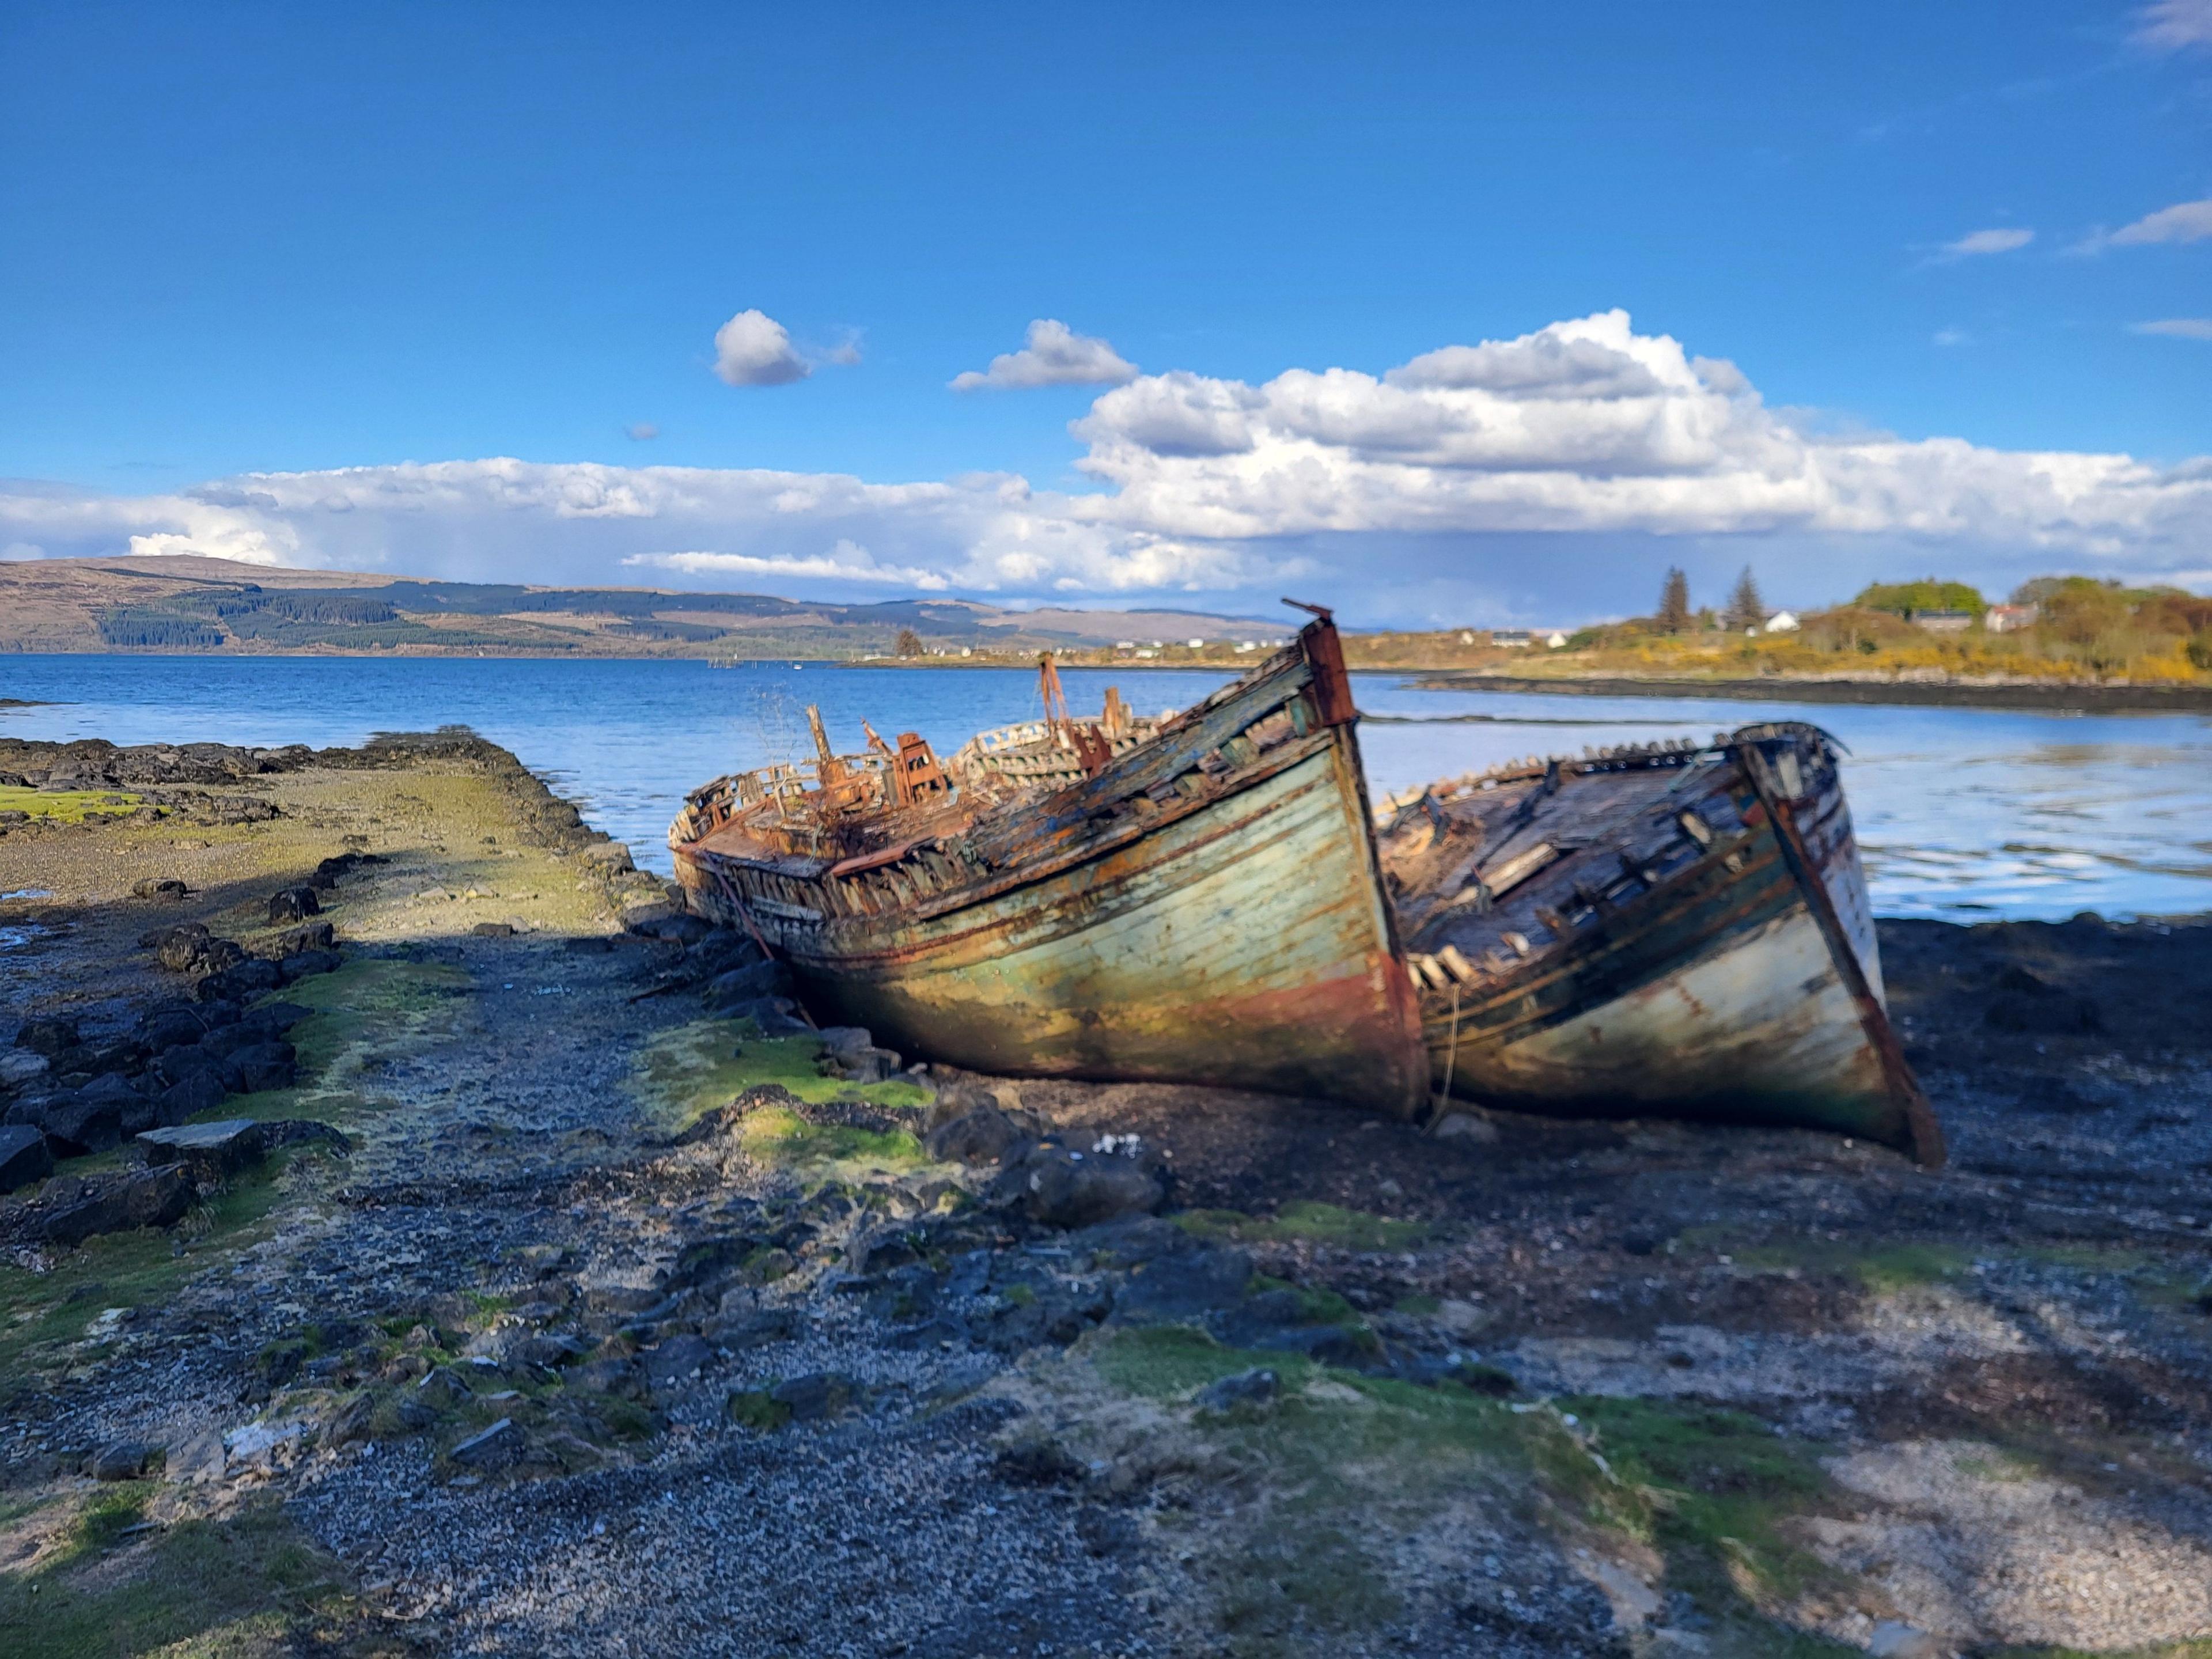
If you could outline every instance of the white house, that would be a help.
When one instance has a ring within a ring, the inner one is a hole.
[[[1565,633],[1555,630],[1545,636],[1545,642],[1547,648],[1554,650],[1564,648],[1568,641],[1568,637]]]
[[[1764,624],[1766,633],[1782,633],[1797,631],[1800,627],[1800,621],[1794,613],[1785,610],[1776,612]]]

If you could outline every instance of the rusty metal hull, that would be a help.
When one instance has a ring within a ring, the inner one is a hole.
[[[1692,859],[1627,898],[1565,917],[1549,908],[1565,933],[1507,971],[1425,992],[1424,1027],[1436,1083],[1457,1096],[1508,1109],[1574,1115],[1674,1115],[1826,1128],[1893,1146],[1931,1164],[1944,1157],[1941,1132],[1887,1026],[1870,904],[1839,779],[1832,767],[1791,759],[1786,773],[1803,791],[1787,790],[1759,750],[1746,744],[1656,799],[1661,817],[1693,800],[1725,829]]]
[[[819,1020],[865,1024],[890,1047],[978,1070],[1009,1074],[1182,1081],[1343,1100],[1401,1115],[1414,1114],[1428,1095],[1418,1006],[1400,961],[1376,866],[1358,754],[1350,723],[1326,726],[1303,660],[1213,701],[1087,782],[1020,809],[1007,822],[979,823],[962,844],[979,862],[920,888],[872,913],[831,875],[732,853],[714,836],[674,845],[677,871],[693,909],[720,923],[754,929],[789,966],[806,1005]],[[1165,805],[1115,818],[1109,809],[1135,793]],[[1239,734],[1259,730],[1273,745],[1263,753],[1236,748]],[[1188,769],[1227,752],[1237,763],[1202,774]]]

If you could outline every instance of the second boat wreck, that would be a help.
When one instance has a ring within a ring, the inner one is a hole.
[[[836,756],[816,718],[817,761],[720,778],[690,797],[670,836],[678,875],[695,910],[753,933],[783,958],[817,1016],[866,1026],[901,1049],[996,1073],[1187,1081],[1340,1099],[1407,1116],[1420,1111],[1430,1091],[1417,1003],[1385,904],[1341,647],[1327,612],[1317,611],[1294,643],[1194,707],[1149,727],[1112,697],[1097,720],[1073,719],[1048,661],[1043,720],[981,736],[943,762],[913,732],[858,755]]]
[[[1875,1139],[1932,1165],[1944,1159],[1942,1135],[1887,1018],[1873,917],[1832,738],[1810,725],[1750,726],[1708,746],[1683,742],[1522,763],[1430,787],[1386,803],[1380,843],[1440,1091],[1498,1107],[1557,1114],[1619,1116],[1649,1111],[1820,1127]]]

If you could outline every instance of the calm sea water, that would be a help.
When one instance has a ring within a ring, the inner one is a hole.
[[[1847,745],[1846,782],[1878,909],[1893,915],[2059,918],[2088,908],[2115,916],[2212,911],[2212,719],[2200,716],[2085,716],[1949,709],[1539,696],[1414,690],[1401,675],[1359,675],[1363,750],[1377,793],[1517,757],[1723,729],[1754,720],[1799,717],[1826,726]],[[0,697],[41,700],[50,706],[0,710],[0,736],[351,745],[376,732],[462,724],[509,748],[653,868],[668,869],[665,829],[685,790],[720,773],[811,753],[804,708],[817,703],[840,749],[860,747],[863,718],[888,737],[912,729],[946,752],[978,729],[1035,716],[1040,706],[1030,670],[880,670],[809,664],[719,669],[692,660],[0,656]],[[1076,710],[1096,709],[1111,681],[1145,714],[1188,705],[1223,681],[1207,672],[1069,671],[1066,687]]]

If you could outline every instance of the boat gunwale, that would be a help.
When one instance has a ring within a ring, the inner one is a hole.
[[[895,915],[902,920],[927,921],[1057,876],[1068,868],[1108,855],[1219,802],[1234,798],[1310,757],[1334,747],[1337,728],[1320,727],[1304,737],[1290,738],[1262,757],[1218,779],[1212,779],[1197,793],[1182,798],[1176,806],[1162,806],[1156,816],[1135,817],[1115,824],[1102,836],[1079,842],[1042,860],[1007,867],[986,881],[963,885],[917,904],[899,907]],[[750,859],[694,842],[672,849],[675,857],[711,867],[718,866],[749,868],[799,879],[825,880],[835,866],[823,860],[821,870],[802,877],[769,860]],[[823,927],[875,921],[895,913],[824,917]]]

